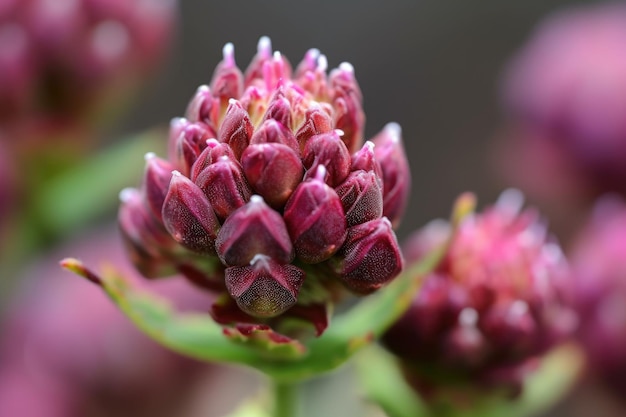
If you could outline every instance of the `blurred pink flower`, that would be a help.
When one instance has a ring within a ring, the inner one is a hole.
[[[535,196],[547,199],[571,198],[588,200],[606,191],[626,192],[626,115],[626,4],[617,2],[597,5],[583,6],[558,12],[545,19],[536,29],[527,43],[509,64],[502,85],[503,106],[507,117],[502,146],[505,153],[499,155],[502,168],[516,184]]]
[[[171,0],[4,0],[0,6],[0,123],[15,136],[21,137],[36,133],[38,128],[58,128],[66,124],[94,117],[93,111],[104,100],[126,94],[133,90],[133,83],[140,83],[162,56],[169,42],[176,15],[176,1]]]
[[[58,254],[40,262],[28,272],[20,284],[18,293],[11,299],[3,321],[0,348],[0,416],[40,417],[44,415],[62,417],[100,415],[103,409],[119,416],[164,415],[181,415],[186,393],[198,378],[209,370],[208,366],[180,356],[162,347],[141,333],[130,322],[97,287],[70,274],[58,266]],[[116,234],[106,232],[92,235],[58,252],[65,253],[69,250],[91,263],[100,264],[104,262],[113,264],[127,276],[137,280],[137,275],[126,259]],[[213,301],[206,294],[196,292],[183,278],[175,278],[166,282],[138,283],[148,290],[165,295],[183,310],[206,311]]]
[[[407,262],[414,262],[433,249],[448,244],[446,253],[434,271],[425,278],[423,285],[408,311],[383,338],[386,346],[400,358],[409,379],[423,393],[439,393],[456,387],[497,388],[517,393],[526,374],[538,357],[571,331],[575,321],[572,311],[567,308],[563,287],[568,276],[568,266],[558,244],[550,240],[545,227],[534,210],[520,210],[524,199],[517,190],[509,190],[503,194],[495,205],[481,212],[467,215],[453,232],[449,224],[443,221],[432,223],[411,236],[403,247]]]
[[[595,209],[586,226],[578,234],[570,256],[574,273],[577,306],[580,311],[581,323],[578,336],[588,353],[590,372],[598,376],[623,400],[626,394],[626,212],[626,204],[621,198],[605,197],[597,203]]]

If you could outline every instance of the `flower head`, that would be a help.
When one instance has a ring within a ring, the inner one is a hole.
[[[229,296],[214,306],[213,315],[219,321],[275,322],[274,318],[289,313],[301,317],[320,317],[319,311],[344,292],[342,287],[360,295],[370,293],[392,280],[400,271],[403,263],[391,222],[382,215],[389,215],[395,224],[399,221],[410,187],[408,164],[402,147],[400,126],[391,122],[373,142],[363,143],[364,119],[361,94],[352,65],[344,63],[327,74],[327,59],[313,48],[294,71],[284,55],[272,51],[268,37],[260,39],[257,53],[245,72],[236,67],[233,44],[227,44],[209,86],[200,86],[187,108],[186,117],[172,120],[167,159],[148,156],[144,182],[139,190],[125,190],[119,221],[136,264],[146,276],[163,276],[177,270],[193,276],[193,280]],[[314,320],[318,331],[325,326]]]
[[[562,286],[567,273],[567,265],[558,245],[547,239],[545,227],[538,221],[536,213],[530,210],[520,211],[522,200],[520,192],[511,190],[504,193],[497,204],[479,213],[466,215],[454,228],[443,222],[434,223],[413,235],[404,247],[407,260],[414,261],[433,248],[447,244],[445,254],[437,267],[425,279],[423,286],[408,311],[385,336],[385,344],[402,359],[411,381],[423,389],[438,389],[461,383],[505,387],[514,391],[519,388],[524,372],[533,359],[544,352],[571,329],[572,315],[565,304]]]
[[[0,8],[0,121],[18,131],[12,134],[22,134],[32,123],[58,125],[76,118],[92,117],[95,106],[110,98],[113,90],[119,94],[151,70],[163,54],[174,23],[176,4],[174,0],[141,0],[129,2],[121,0],[20,0],[5,2]]]
[[[618,1],[606,4],[577,7],[559,12],[545,19],[536,29],[527,43],[511,62],[505,75],[502,91],[504,108],[507,114],[506,150],[505,169],[520,185],[545,199],[564,196],[589,199],[607,191],[626,192],[626,170],[623,161],[626,156],[626,83],[626,6]]]

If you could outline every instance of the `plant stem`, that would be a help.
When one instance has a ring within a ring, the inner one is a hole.
[[[273,400],[274,400],[272,417],[297,417],[299,413],[298,406],[298,393],[299,383],[295,382],[284,382],[276,380],[273,380]]]

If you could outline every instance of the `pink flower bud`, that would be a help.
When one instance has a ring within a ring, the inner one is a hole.
[[[218,140],[229,145],[233,151],[237,159],[239,160],[243,152],[248,145],[254,129],[247,112],[243,108],[240,102],[234,99],[230,99],[228,107],[224,119],[218,131]]]
[[[171,275],[174,270],[165,255],[176,243],[167,232],[162,225],[148,210],[141,194],[137,189],[124,189],[120,194],[121,204],[118,215],[118,223],[123,240],[131,259],[141,274],[149,278]]]
[[[290,263],[294,257],[294,250],[284,221],[281,215],[266,204],[262,197],[254,195],[247,204],[234,212],[226,219],[217,237],[216,244],[217,253],[223,263],[229,266],[247,266],[257,254],[263,254],[282,264]]]
[[[201,122],[203,123],[215,131],[219,115],[219,104],[217,99],[213,96],[209,87],[204,84],[197,89],[196,93],[188,105],[186,113],[186,118],[192,122]]]
[[[198,155],[193,164],[189,176],[190,179],[195,182],[200,174],[210,165],[218,161],[221,157],[226,156],[231,160],[235,160],[235,156],[231,148],[227,144],[218,142],[216,139],[209,139],[205,142],[203,151]]]
[[[305,117],[303,124],[300,126],[295,135],[300,146],[301,152],[304,152],[305,146],[313,136],[332,131],[332,121],[329,115],[319,106],[313,106],[306,110]]]
[[[236,300],[238,306],[246,313],[256,317],[273,317],[283,313],[296,304],[299,290],[304,280],[305,275],[302,270],[290,264],[282,265],[276,262],[270,257],[259,253],[250,262],[249,266],[230,267],[226,269],[226,285],[230,295]]]
[[[291,128],[292,123],[291,112],[291,106],[289,102],[282,92],[278,90],[270,102],[266,111],[265,120],[269,120],[271,119],[275,120],[283,126],[287,128]]]
[[[390,123],[371,141],[375,144],[374,151],[376,159],[380,164],[382,170],[383,188],[383,215],[387,217],[391,221],[394,228],[397,227],[406,208],[408,201],[411,185],[410,171],[408,161],[402,144],[401,129],[399,125],[395,123]]]
[[[373,292],[396,277],[401,272],[403,265],[403,259],[395,235],[392,230],[390,222],[384,217],[349,228],[345,243],[336,260],[336,269],[342,281],[351,291],[361,294],[368,294]]]
[[[234,51],[234,47],[232,43],[227,43],[223,49],[223,59],[216,68],[210,84],[210,89],[215,97],[219,99],[223,105],[232,99],[240,97],[243,92],[243,75],[235,63]]]
[[[372,171],[368,172],[360,170],[351,172],[347,179],[334,189],[340,198],[344,209],[348,227],[349,227],[382,217],[383,212],[383,202],[382,191],[379,185],[380,178]]]
[[[363,141],[363,133],[365,121],[365,117],[362,107],[362,94],[354,76],[354,69],[351,64],[344,62],[336,69],[331,72],[329,79],[330,83],[330,87],[333,91],[333,104],[337,111],[334,117],[335,128],[341,130],[345,133],[341,138],[350,152],[355,152],[361,145]]]
[[[161,220],[161,212],[164,200],[167,193],[172,171],[175,168],[167,161],[157,157],[152,152],[145,155],[146,165],[144,176],[144,187],[145,197],[148,205],[156,219]]]
[[[195,182],[205,193],[209,199],[216,213],[220,219],[226,219],[233,211],[242,206],[250,199],[251,191],[242,171],[241,167],[237,162],[226,156],[221,156],[218,160],[203,170],[198,176]]]
[[[325,171],[324,165],[320,165],[317,170],[316,177],[300,184],[287,202],[284,212],[284,218],[295,248],[296,254],[301,261],[308,263],[318,263],[331,257],[342,245],[346,236],[346,220],[341,201],[334,190],[324,183]]]
[[[353,171],[362,170],[367,172],[371,171],[376,175],[379,186],[382,190],[384,185],[383,182],[383,172],[380,163],[376,158],[375,152],[374,150],[375,146],[373,142],[367,141],[359,151],[355,152],[352,156],[352,161],[351,168]]]
[[[300,149],[298,143],[292,131],[276,120],[271,118],[264,121],[255,131],[250,140],[250,144],[279,143],[290,147],[297,154],[299,159]]]
[[[248,147],[242,156],[242,164],[244,173],[254,191],[262,196],[269,205],[279,209],[283,207],[292,193],[301,181],[304,174],[304,169],[301,161],[297,154],[288,146],[278,143],[253,144]]]
[[[351,158],[347,148],[341,140],[337,131],[333,131],[315,136],[309,139],[305,146],[303,154],[303,162],[309,175],[317,175],[318,167],[324,164],[326,177],[323,179],[332,187],[337,186],[346,179],[350,171],[351,165]]]
[[[171,180],[162,209],[163,222],[165,227],[175,240],[185,247],[198,253],[211,254],[215,253],[214,243],[219,229],[219,222],[208,199],[201,189],[187,178],[177,171],[172,171]]]

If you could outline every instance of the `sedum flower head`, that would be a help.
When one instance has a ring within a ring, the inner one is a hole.
[[[623,200],[606,197],[597,203],[593,213],[585,227],[579,232],[571,254],[577,308],[581,319],[577,337],[586,350],[591,373],[595,375],[617,394],[617,398],[623,399],[626,392],[626,358],[624,354],[626,347],[626,205]]]
[[[401,270],[403,262],[391,224],[398,224],[408,197],[410,178],[399,126],[391,122],[372,141],[364,142],[364,117],[361,92],[351,65],[345,62],[327,74],[327,59],[313,48],[295,68],[278,52],[273,52],[268,37],[260,39],[257,54],[244,72],[236,66],[232,44],[227,44],[209,85],[200,86],[188,105],[185,117],[172,120],[167,159],[148,154],[144,181],[140,189],[123,191],[119,220],[127,245],[136,266],[149,278],[181,272],[201,286],[226,294],[213,308],[213,315],[219,322],[264,322],[286,313],[313,321],[319,332],[324,326],[326,304],[337,299],[345,290],[368,295],[393,279]]]
[[[558,245],[547,239],[545,227],[538,221],[536,213],[529,210],[519,211],[522,201],[521,193],[512,190],[504,193],[496,205],[481,212],[465,216],[453,230],[447,223],[434,223],[412,235],[404,248],[407,261],[414,261],[434,247],[447,244],[446,252],[439,264],[425,279],[423,286],[408,311],[385,336],[385,343],[403,362],[410,380],[421,389],[439,389],[457,384],[505,388],[516,392],[531,361],[552,346],[572,326],[572,315],[563,302],[562,281],[567,273],[567,265]]]

